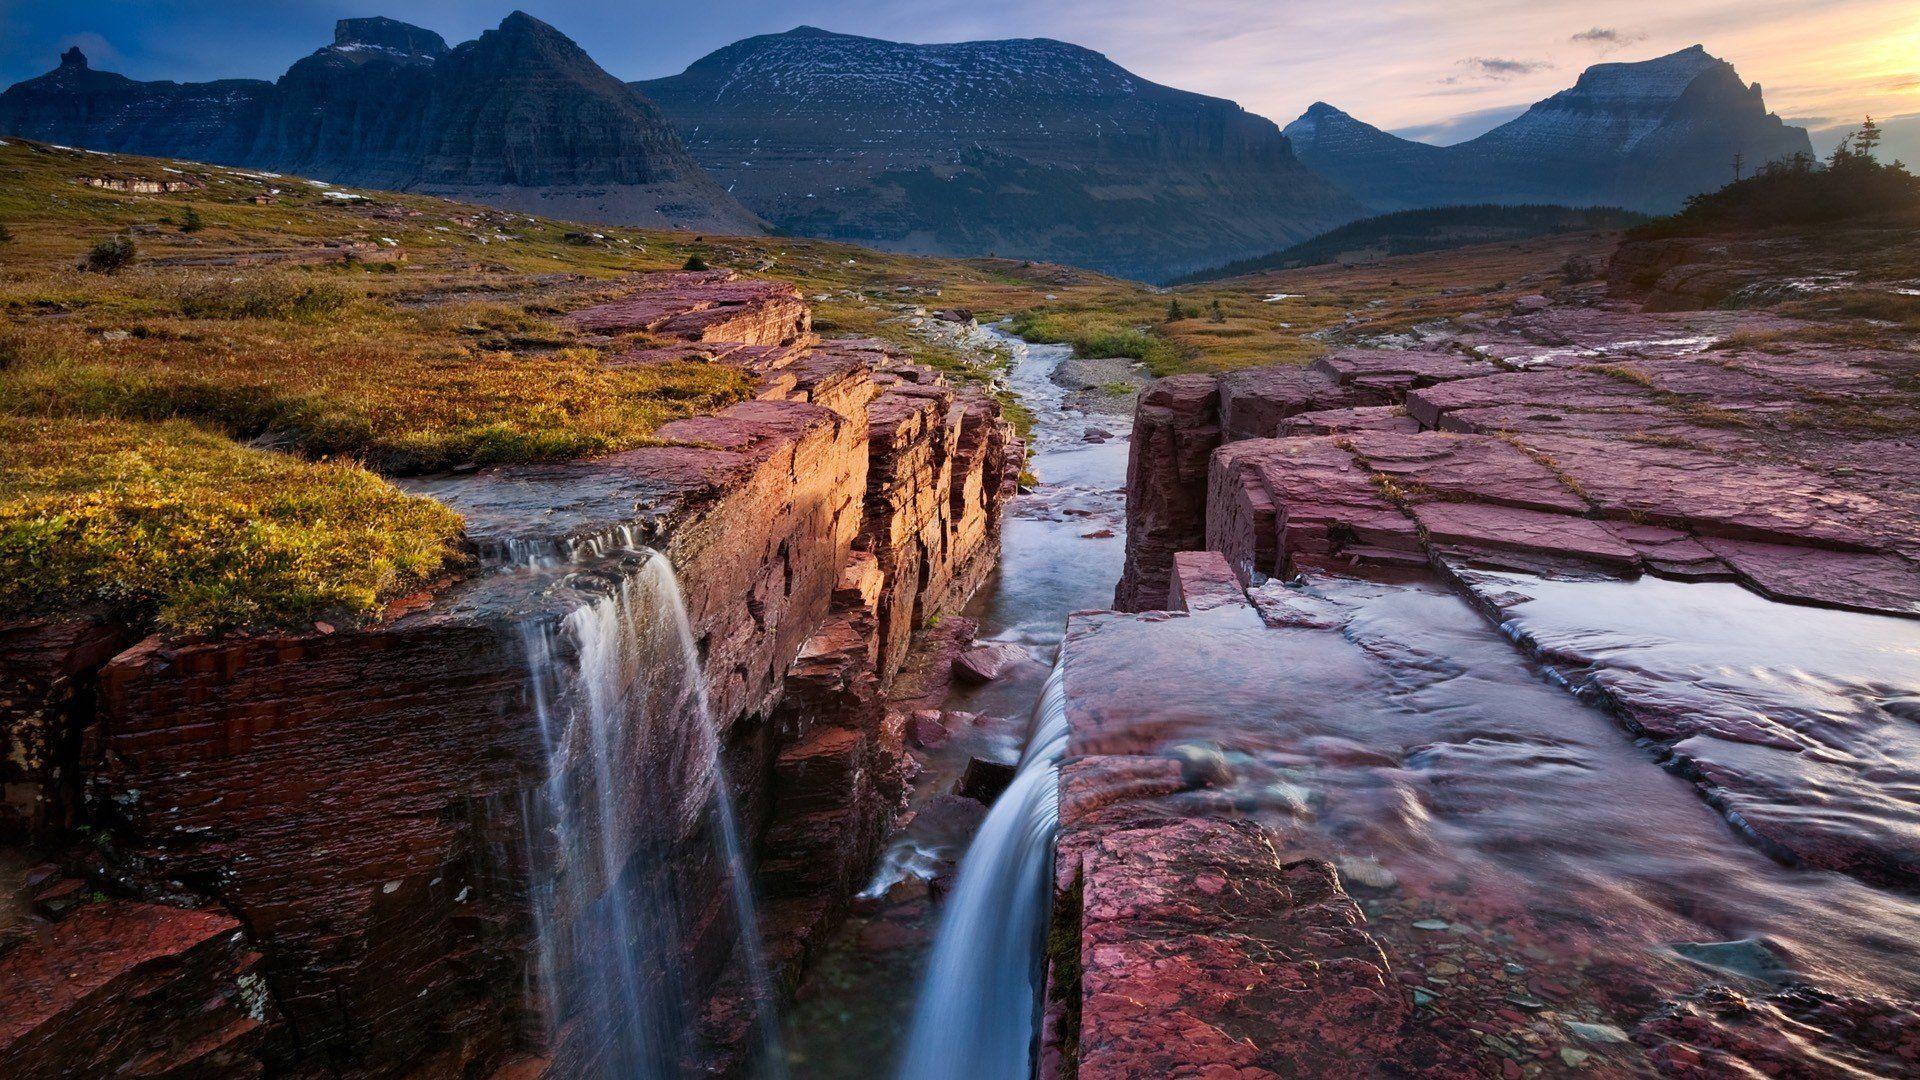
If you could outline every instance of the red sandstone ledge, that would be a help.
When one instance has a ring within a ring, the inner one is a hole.
[[[603,596],[633,567],[636,542],[663,550],[678,571],[721,734],[738,760],[734,775],[744,821],[772,823],[766,835],[771,953],[784,970],[801,961],[839,915],[901,802],[904,715],[884,707],[888,683],[903,662],[918,614],[957,613],[997,559],[1000,503],[1012,489],[1022,455],[990,396],[956,389],[878,340],[817,342],[796,292],[782,284],[685,274],[648,276],[623,297],[572,316],[575,325],[608,338],[647,337],[651,351],[616,355],[614,363],[730,363],[756,375],[760,399],[663,427],[660,444],[589,461],[510,466],[404,482],[466,514],[469,538],[491,555],[544,562],[531,570],[484,569],[374,626],[203,642],[129,641],[83,616],[0,630],[21,645],[0,667],[11,700],[6,733],[47,743],[85,727],[83,761],[62,763],[67,781],[42,751],[7,753],[7,796],[23,830],[63,824],[78,770],[116,817],[108,869],[116,889],[180,902],[183,882],[204,883],[245,925],[248,947],[227,933],[229,975],[263,978],[273,989],[245,1025],[203,1038],[157,1010],[125,1021],[127,1037],[75,1058],[102,1020],[88,998],[15,1009],[32,979],[0,981],[0,1015],[36,1017],[28,1037],[98,1072],[120,1072],[143,1047],[183,1047],[237,1076],[259,1068],[382,1076],[401,1066],[437,1073],[567,1073],[580,1048],[544,1044],[523,992],[529,962],[523,797],[545,780],[524,638]],[[714,779],[702,754],[666,749],[651,784],[673,794],[671,820],[644,841],[671,869],[685,909],[688,988],[702,1017],[700,1067],[726,1068],[747,1029],[718,865],[694,833]],[[189,964],[112,982],[151,997],[213,1003]],[[110,900],[61,925],[68,952],[102,949],[123,902]],[[155,919],[203,917],[174,908],[134,904]],[[20,945],[5,960],[36,965],[45,951]],[[665,744],[706,734],[650,732]]]

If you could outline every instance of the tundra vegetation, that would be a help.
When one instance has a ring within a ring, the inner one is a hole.
[[[740,401],[750,390],[743,376],[719,365],[608,366],[605,343],[584,340],[555,316],[616,294],[629,274],[704,265],[793,281],[809,298],[820,334],[886,337],[952,377],[991,379],[993,364],[915,326],[931,310],[962,307],[1040,341],[1068,341],[1091,355],[1139,358],[1155,375],[1311,358],[1324,348],[1316,333],[1378,321],[1426,282],[1374,280],[1362,267],[1288,289],[1307,296],[1268,303],[1265,279],[1180,290],[1175,320],[1165,291],[1065,267],[1006,259],[938,260],[787,237],[734,238],[631,229],[600,229],[582,244],[581,226],[418,196],[343,189],[302,179],[173,161],[93,154],[12,139],[0,148],[0,212],[8,253],[0,278],[0,614],[105,607],[180,635],[374,619],[390,604],[462,568],[461,522],[441,506],[401,493],[385,477],[494,463],[583,457],[648,444],[663,423]],[[1521,286],[1530,266],[1544,276],[1569,253],[1514,249],[1479,276]],[[156,196],[88,182],[103,179],[163,181],[174,188]]]

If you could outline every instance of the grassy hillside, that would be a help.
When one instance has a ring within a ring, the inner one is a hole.
[[[570,458],[644,444],[664,421],[721,407],[748,392],[736,373],[700,363],[653,370],[614,369],[553,317],[607,296],[631,273],[680,267],[696,253],[712,265],[793,281],[812,301],[821,334],[876,334],[963,378],[991,374],[915,331],[915,312],[959,306],[987,318],[1018,314],[1025,333],[1141,360],[1156,374],[1312,358],[1322,331],[1383,321],[1436,290],[1417,280],[1244,280],[1173,294],[1083,271],[1010,260],[949,260],[885,254],[833,242],[586,227],[418,196],[348,190],[290,177],[0,140],[0,599],[0,617],[96,606],[184,634],[377,617],[387,603],[461,570],[460,521],[440,506],[401,494],[383,476],[486,462]],[[1464,277],[1518,291],[1536,258],[1516,248]]]
[[[1617,231],[1647,220],[1645,215],[1610,207],[1580,208],[1552,205],[1506,205],[1486,204],[1405,210],[1352,222],[1274,254],[1229,264],[1184,278],[1185,283],[1205,282],[1269,271],[1333,263],[1348,263],[1572,232]]]

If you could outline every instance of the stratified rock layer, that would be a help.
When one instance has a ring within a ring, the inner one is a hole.
[[[1061,656],[1069,724],[1042,1075],[1421,1076],[1907,1074],[1920,1058],[1913,945],[1920,922],[1920,755],[1909,706],[1920,677],[1920,473],[1911,446],[1920,355],[1898,327],[1867,334],[1749,311],[1646,312],[1582,289],[1416,329],[1416,349],[1337,349],[1312,365],[1163,380],[1141,395],[1141,424],[1155,452],[1131,462],[1129,561],[1117,597],[1136,613],[1075,615]],[[1795,295],[1797,271],[1836,250],[1822,238],[1767,239],[1794,256],[1767,272],[1760,242],[1742,249],[1745,296]],[[1640,268],[1730,257],[1698,251],[1616,257],[1616,278],[1657,307],[1681,307],[1670,279]],[[1897,228],[1859,229],[1890,273]],[[1853,290],[1894,287],[1862,276]]]
[[[88,1060],[102,1071],[125,1071],[134,1043],[289,1075],[485,1074],[512,1063],[517,1075],[574,1075],[595,1060],[572,1024],[548,1032],[534,1000],[528,879],[544,843],[525,814],[548,778],[528,641],[550,637],[563,670],[584,662],[553,628],[636,572],[639,544],[661,551],[676,568],[717,731],[649,731],[649,788],[662,796],[623,859],[658,860],[672,889],[684,992],[699,1024],[688,1067],[737,1070],[748,1018],[722,862],[706,829],[717,776],[702,746],[717,737],[765,877],[770,954],[784,978],[839,915],[902,800],[905,714],[887,708],[886,689],[922,622],[961,608],[998,555],[999,507],[1021,460],[992,398],[952,386],[880,341],[819,342],[792,287],[701,272],[650,276],[568,320],[609,344],[613,363],[648,362],[618,350],[630,338],[689,362],[736,363],[756,378],[756,400],[661,427],[658,444],[592,460],[503,466],[401,482],[460,511],[488,570],[400,604],[376,625],[209,641],[127,640],[126,629],[81,616],[2,628],[7,637],[8,824],[26,832],[86,823],[112,839],[88,863],[96,881],[58,902],[106,917],[127,902],[85,903],[87,887],[174,904],[219,904],[234,978],[260,989],[248,1027],[203,1040],[182,1018],[158,1014]],[[56,1001],[34,1016],[31,1038],[70,1056],[97,1014]],[[80,950],[103,948],[76,914],[60,926]],[[143,985],[189,996],[202,992],[182,974]],[[30,987],[0,985],[0,1014]],[[133,905],[157,918],[189,915],[170,906]],[[43,963],[22,945],[0,960]]]

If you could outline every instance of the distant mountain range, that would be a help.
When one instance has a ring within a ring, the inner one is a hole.
[[[1239,261],[1176,279],[1178,285],[1329,263],[1369,262],[1389,257],[1574,232],[1601,232],[1627,228],[1649,220],[1645,215],[1612,207],[1576,207],[1526,204],[1476,204],[1402,210],[1349,223],[1281,251],[1253,259]]]
[[[224,80],[208,83],[140,82],[92,69],[78,49],[69,49],[54,72],[17,84],[0,95],[0,131],[91,149],[184,158],[293,173],[346,184],[440,194],[560,217],[745,232],[760,231],[762,225],[692,160],[667,120],[650,103],[596,65],[576,44],[546,24],[517,11],[480,38],[451,49],[433,32],[382,17],[340,20],[333,43],[297,62],[278,81]]]
[[[1407,141],[1318,103],[1284,130],[1228,101],[1152,84],[1085,48],[1046,39],[911,45],[804,28],[735,42],[669,78],[623,85],[555,29],[518,11],[476,40],[451,48],[435,33],[386,18],[342,19],[332,43],[296,63],[278,81],[142,82],[92,68],[76,48],[52,71],[0,93],[0,132],[107,151],[187,158],[309,176],[338,183],[426,192],[576,220],[743,232],[775,228],[904,251],[1046,259],[1158,281],[1268,254],[1370,213],[1425,206],[1477,203],[1607,204],[1660,212],[1731,178],[1735,153],[1750,167],[1810,148],[1806,133],[1767,113],[1759,90],[1698,46],[1650,62],[1593,66],[1574,85],[1482,137],[1448,148]]]
[[[1736,154],[1749,173],[1772,159],[1812,152],[1808,134],[1766,111],[1760,85],[1744,83],[1731,65],[1696,46],[1644,62],[1600,64],[1587,69],[1572,88],[1536,103],[1522,115],[1470,141],[1442,148],[1390,135],[1320,101],[1284,129],[1301,160],[1378,211],[1474,203],[1552,203],[1619,206],[1662,214],[1677,209],[1689,195],[1718,188],[1733,179]]]
[[[1228,101],[1165,87],[1140,78],[1093,51],[1047,38],[918,46],[804,28],[746,39],[700,59],[679,76],[634,84],[674,119],[694,155],[747,205],[782,229],[908,251],[1040,258],[1141,277],[1161,278],[1285,245],[1360,215],[1363,207],[1296,161],[1276,125]]]

